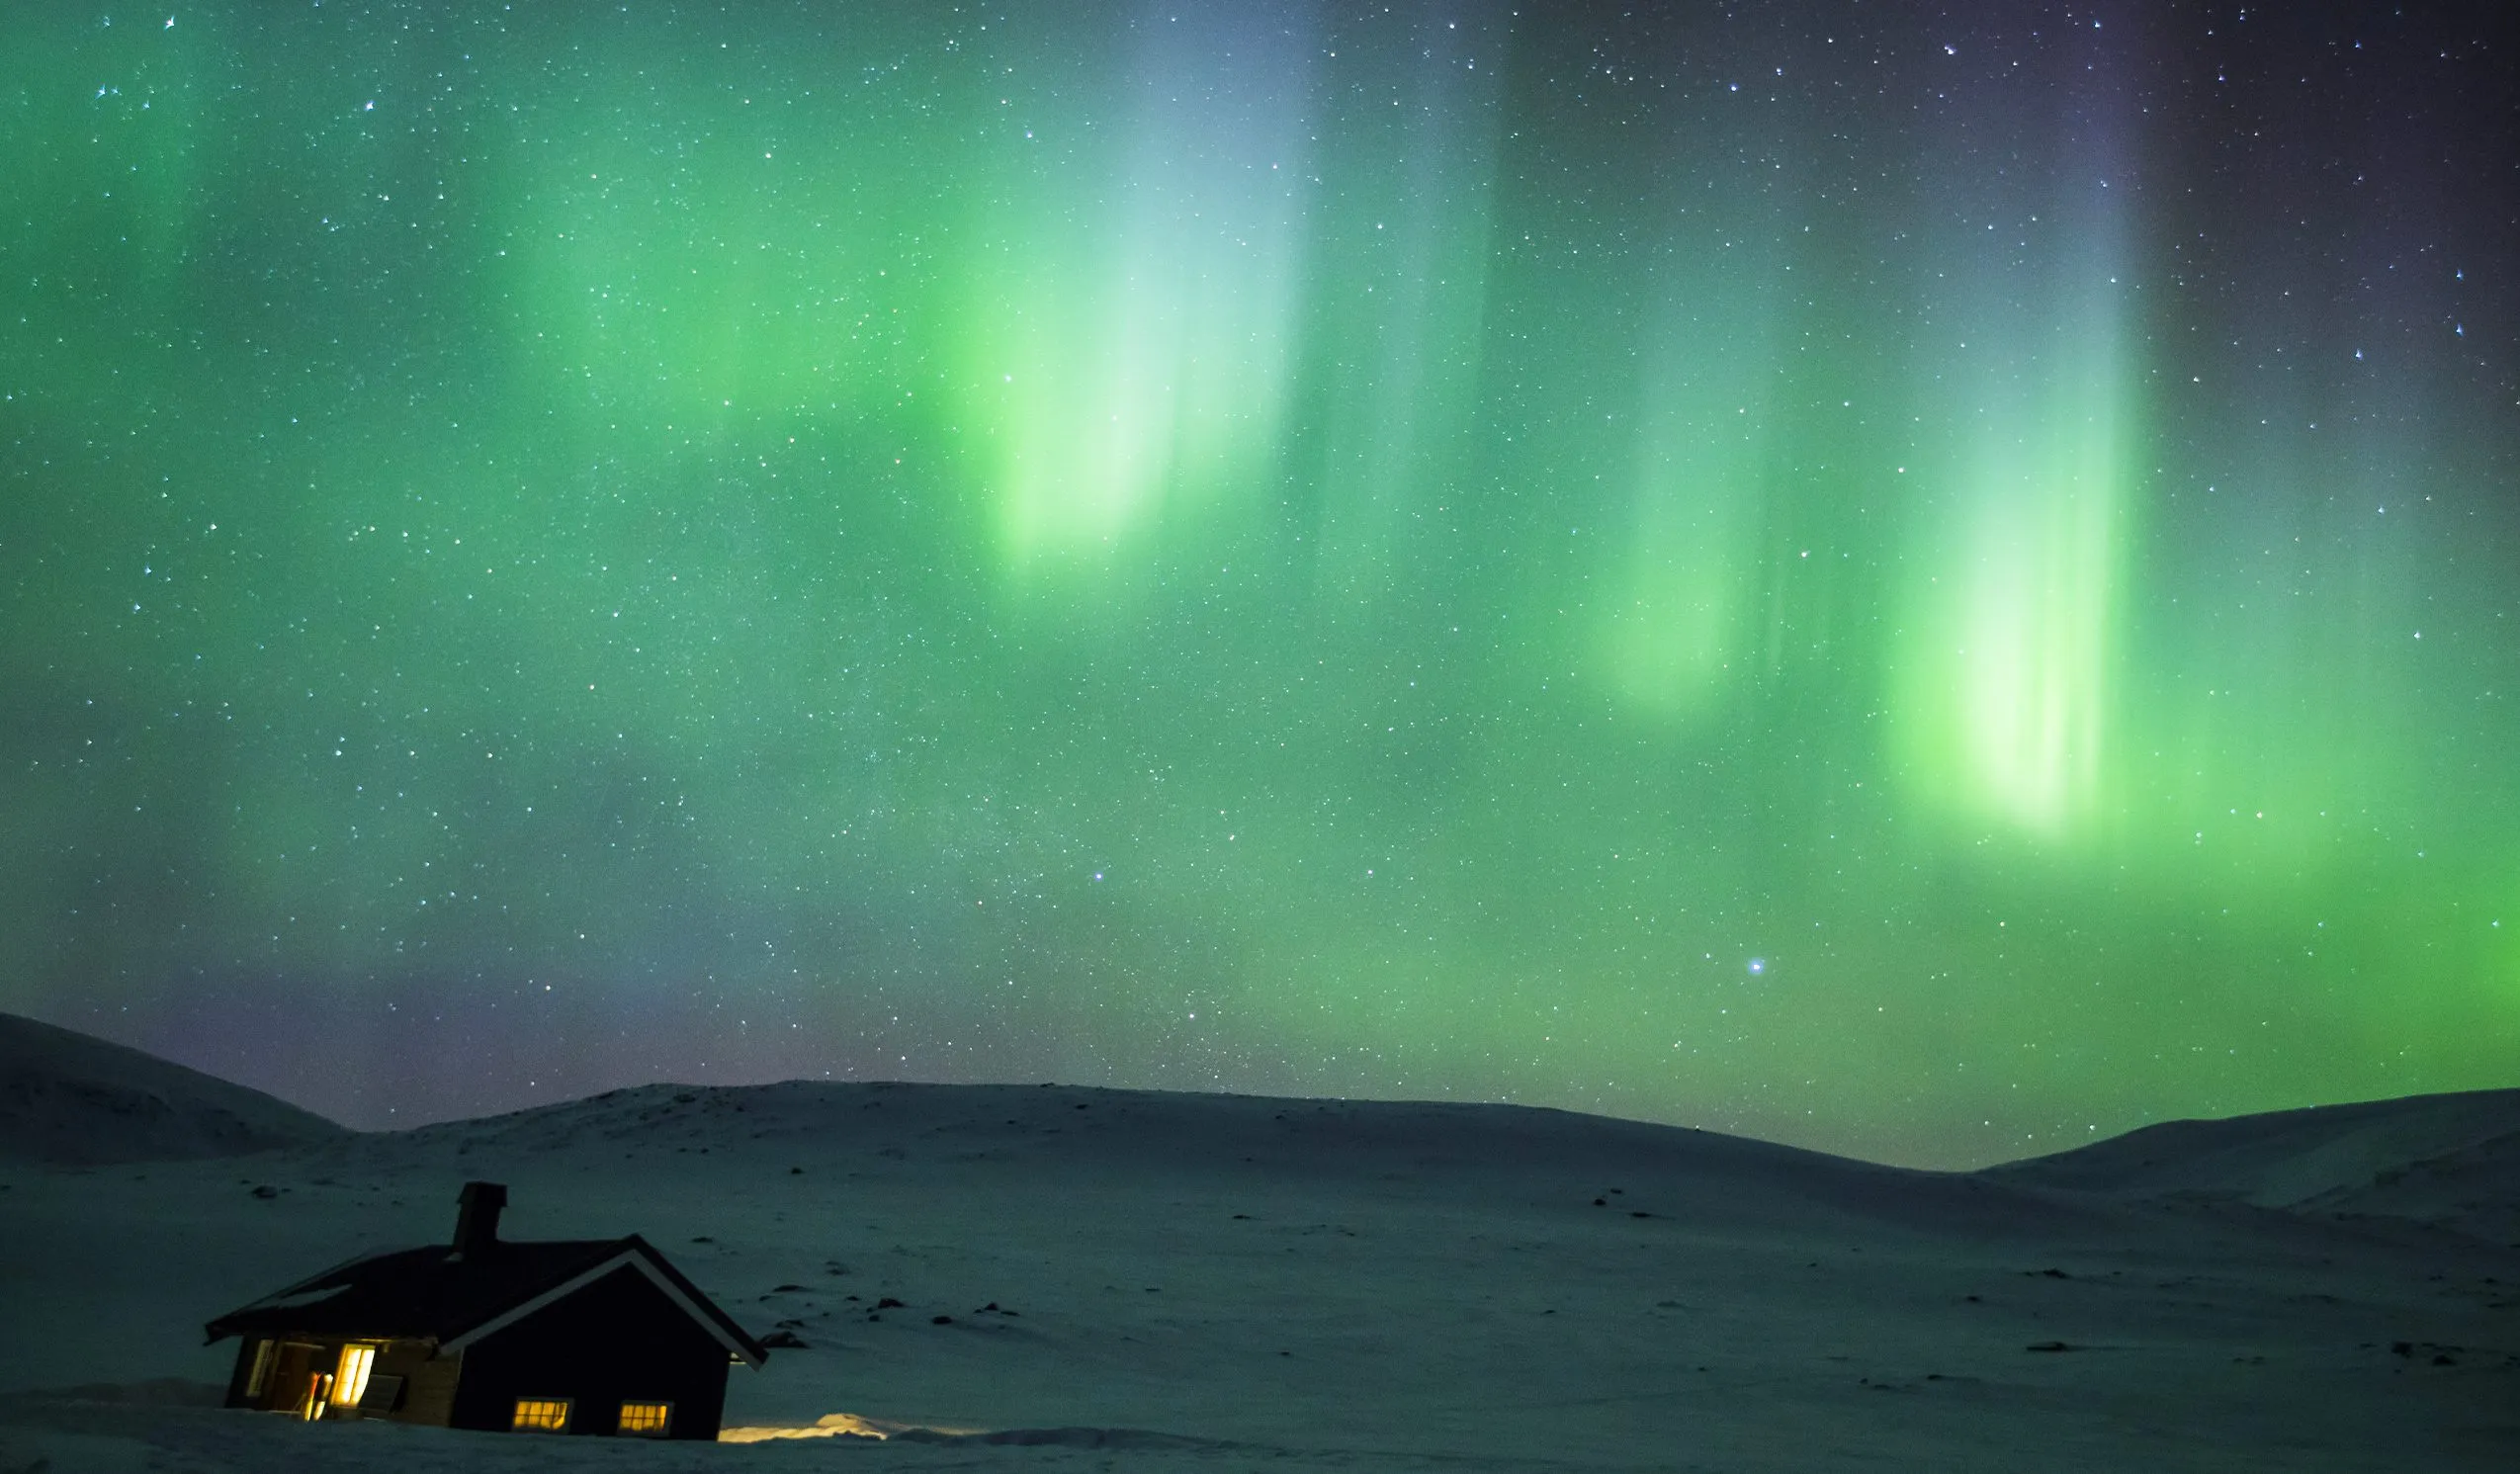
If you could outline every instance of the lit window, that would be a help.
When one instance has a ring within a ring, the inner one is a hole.
[[[339,1406],[356,1406],[366,1391],[377,1347],[373,1345],[351,1344],[343,1346],[332,1388],[332,1401]]]
[[[669,1435],[672,1404],[662,1402],[624,1402],[620,1412],[619,1433],[629,1436],[664,1437]]]
[[[511,1431],[532,1431],[564,1432],[567,1430],[571,1405],[569,1399],[518,1399],[515,1404]]]
[[[275,1357],[276,1344],[268,1339],[256,1342],[255,1352],[244,1394],[249,1397],[260,1397],[268,1386],[273,1361]]]

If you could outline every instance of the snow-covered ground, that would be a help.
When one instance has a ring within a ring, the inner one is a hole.
[[[2398,1216],[2336,1217],[2212,1198],[2189,1176],[2174,1201],[2057,1187],[2034,1173],[1943,1174],[1894,1171],[1721,1136],[1538,1110],[1130,1093],[1062,1087],[792,1084],[743,1089],[645,1088],[491,1120],[315,1142],[258,1156],[94,1167],[0,1165],[0,1470],[521,1469],[1359,1469],[2509,1470],[2520,1466],[2520,1249]],[[444,1241],[465,1178],[508,1183],[507,1238],[647,1236],[757,1336],[785,1330],[806,1344],[733,1379],[729,1424],[767,1431],[847,1426],[896,1433],[672,1446],[293,1421],[212,1408],[234,1344],[201,1345],[203,1321],[358,1250]],[[2470,1151],[2520,1121],[2510,1095],[2434,1152]]]

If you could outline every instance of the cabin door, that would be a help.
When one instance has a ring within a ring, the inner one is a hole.
[[[285,1343],[278,1347],[264,1391],[261,1407],[275,1411],[303,1413],[316,1371],[315,1359],[320,1347],[308,1344]]]

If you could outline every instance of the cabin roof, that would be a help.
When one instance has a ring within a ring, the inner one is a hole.
[[[210,1343],[232,1335],[301,1336],[387,1340],[413,1339],[457,1345],[486,1336],[623,1267],[644,1275],[739,1358],[757,1368],[767,1352],[644,1240],[635,1235],[616,1240],[501,1241],[470,1256],[443,1245],[386,1252],[352,1258],[207,1323]]]

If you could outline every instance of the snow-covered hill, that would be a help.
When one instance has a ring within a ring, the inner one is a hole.
[[[2381,1100],[2214,1120],[2183,1120],[2155,1125],[2075,1151],[1994,1168],[1981,1175],[2007,1183],[2068,1189],[2122,1200],[2225,1199],[2315,1214],[2391,1216],[2454,1228],[2498,1242],[2520,1241],[2520,1090],[2493,1090]]]
[[[12,1014],[0,1013],[0,1163],[41,1162],[79,1165],[227,1156],[344,1136],[344,1128],[274,1097],[108,1041]]]

